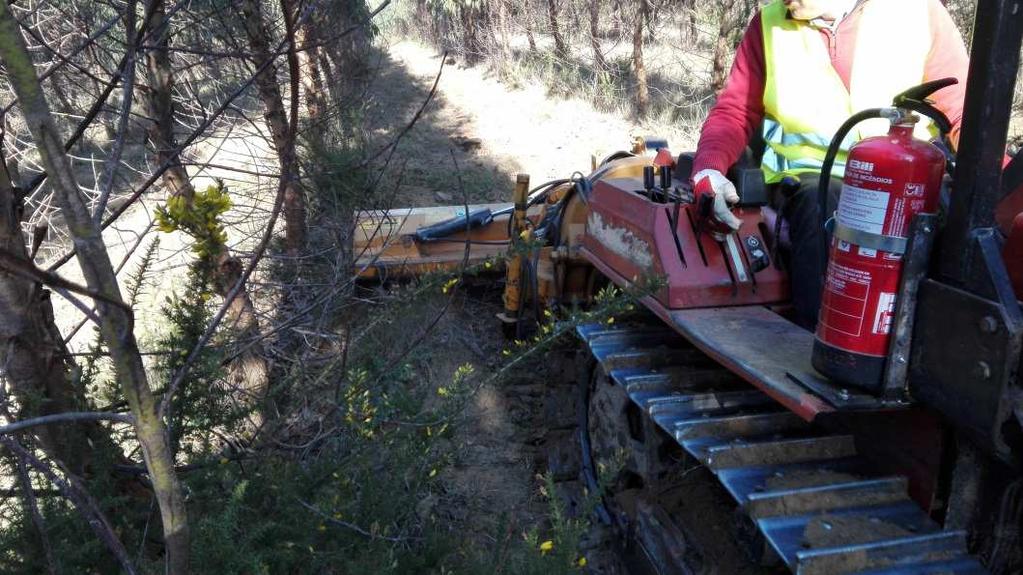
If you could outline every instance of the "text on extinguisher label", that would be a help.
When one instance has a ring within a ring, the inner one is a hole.
[[[875,234],[881,234],[884,226],[890,194],[885,192],[864,189],[845,184],[840,197],[837,216],[840,223],[852,229]]]

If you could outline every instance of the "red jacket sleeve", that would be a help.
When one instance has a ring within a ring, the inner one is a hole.
[[[939,0],[930,0],[929,13],[932,42],[925,69],[925,82],[953,76],[959,80],[958,84],[940,90],[931,96],[934,105],[949,118],[953,127],[950,138],[954,146],[958,146],[960,127],[962,119],[968,69],[969,65],[969,57],[962,37],[950,15]]]
[[[751,21],[739,46],[725,86],[704,122],[694,161],[693,174],[705,169],[714,169],[724,173],[736,162],[748,143],[753,131],[761,126],[764,116],[763,95],[766,77],[763,35],[760,15],[758,12]]]

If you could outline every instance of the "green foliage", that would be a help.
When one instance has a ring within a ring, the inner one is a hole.
[[[204,191],[196,192],[190,203],[184,195],[171,196],[164,205],[157,209],[156,219],[159,230],[166,233],[180,230],[194,239],[195,243],[192,248],[200,259],[205,260],[219,256],[226,249],[227,235],[220,217],[230,209],[231,203],[227,188],[219,179],[215,184],[208,186]]]
[[[240,434],[250,407],[237,405],[234,401],[238,394],[227,387],[222,366],[224,355],[219,346],[205,346],[199,355],[172,401],[170,423],[172,447],[190,460],[214,457],[220,448],[223,437],[231,437]],[[213,313],[209,302],[211,298],[209,285],[201,261],[191,266],[184,292],[167,299],[160,310],[168,326],[153,343],[155,349],[166,350],[157,363],[157,374],[167,385],[183,364],[211,321]]]

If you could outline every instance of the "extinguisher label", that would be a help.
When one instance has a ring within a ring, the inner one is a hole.
[[[847,227],[857,230],[875,234],[881,234],[884,226],[890,194],[885,192],[864,189],[845,184],[840,197],[838,211],[838,220]]]
[[[828,309],[829,313],[821,314],[821,321],[824,322],[826,317],[829,328],[841,333],[852,336],[859,336],[863,329],[863,319],[867,312],[866,306],[870,289],[871,277],[870,273],[838,264],[829,266],[826,281],[826,290],[823,307]]]
[[[895,307],[896,294],[892,293],[880,292],[874,320],[872,332],[875,334],[889,334]]]

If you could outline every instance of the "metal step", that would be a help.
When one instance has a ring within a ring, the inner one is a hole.
[[[705,463],[714,471],[732,468],[771,465],[780,465],[850,457],[856,455],[855,443],[852,436],[844,435],[823,436],[765,441],[734,442],[729,444],[710,447],[706,452]]]
[[[877,479],[872,479],[756,493],[750,494],[745,508],[753,519],[782,515],[790,515],[829,511],[857,506],[890,504],[909,500],[907,493],[907,482],[905,478],[897,476]]]
[[[744,384],[728,371],[716,366],[703,369],[683,370],[664,368],[639,367],[616,369],[609,374],[615,384],[624,388],[638,405],[644,406],[646,399],[662,396],[671,396],[732,389],[739,390],[749,390],[749,386]]]
[[[965,547],[965,531],[940,531],[934,533],[872,542],[809,550],[797,553],[796,575],[840,575],[893,567],[953,560],[963,558]]]
[[[814,544],[830,546],[836,541],[847,543],[861,543],[875,541],[892,535],[907,536],[933,533],[941,530],[913,501],[905,500],[899,502],[878,506],[837,509],[822,513],[795,515],[783,515],[756,519],[756,524],[774,550],[791,568],[795,568],[798,553],[812,548]]]
[[[624,388],[633,402],[692,456],[708,467],[756,524],[771,547],[794,573],[806,575],[857,573],[881,575],[909,573],[985,574],[978,562],[967,555],[962,533],[943,532],[908,496],[906,477],[877,475],[857,454],[853,436],[826,434],[761,391],[737,379],[687,343],[680,343],[673,331],[654,324],[610,329],[603,325],[581,326],[577,331],[613,382]]]
[[[683,420],[675,423],[673,435],[681,444],[687,440],[710,437],[730,439],[749,437],[779,435],[809,428],[809,424],[797,416],[777,406],[777,411],[721,416],[712,413],[708,417]]]
[[[872,569],[868,571],[860,571],[855,575],[987,575],[988,571],[975,559],[970,557],[945,561],[931,562],[923,562],[899,565],[880,569]]]
[[[750,494],[760,492],[776,490],[780,487],[790,487],[794,485],[805,486],[827,483],[837,479],[853,480],[861,479],[869,473],[868,463],[859,457],[807,461],[780,465],[768,465],[722,469],[717,472],[718,478],[735,500],[744,505]]]

